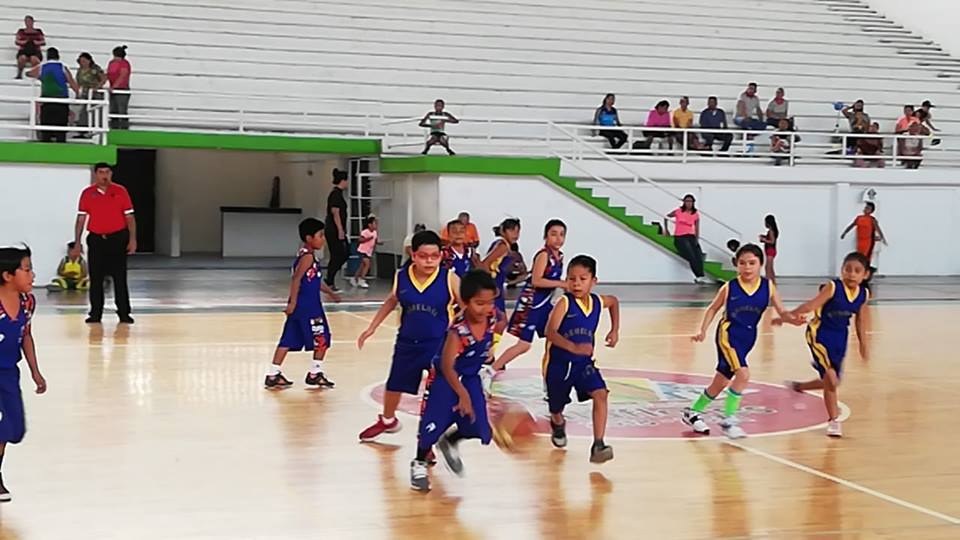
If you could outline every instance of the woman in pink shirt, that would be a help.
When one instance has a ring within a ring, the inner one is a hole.
[[[695,197],[691,194],[686,194],[683,198],[682,206],[668,213],[666,217],[675,219],[674,243],[679,255],[687,261],[695,276],[695,283],[704,283],[703,258],[703,253],[698,241],[699,235],[699,223],[700,217],[695,205]],[[668,236],[669,230],[665,220],[665,231]]]
[[[110,85],[110,115],[123,115],[123,118],[111,118],[110,123],[111,129],[129,129],[128,107],[130,98],[130,84],[131,68],[130,64],[126,59],[126,45],[113,48],[113,58],[109,63],[107,69],[107,75]],[[118,90],[122,92],[114,92]]]
[[[672,127],[672,119],[669,110],[669,102],[666,100],[661,100],[656,104],[655,108],[649,111],[648,116],[645,123],[645,127],[663,127],[668,128]],[[645,130],[643,133],[647,140],[646,147],[650,146],[654,138],[670,139],[672,148],[672,141],[667,132],[661,131],[651,131]]]

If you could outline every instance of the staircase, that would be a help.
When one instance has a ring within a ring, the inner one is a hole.
[[[609,197],[596,197],[591,189],[577,186],[577,179],[559,175],[561,158],[488,157],[484,156],[422,156],[418,157],[383,157],[380,162],[380,173],[385,174],[395,174],[412,173],[540,176],[572,196],[582,201],[600,213],[607,216],[635,234],[648,240],[670,254],[679,257],[671,236],[661,235],[657,226],[646,223],[642,216],[628,213],[625,207],[612,205]],[[724,268],[720,261],[704,261],[704,272],[717,280],[726,281],[735,278],[735,272]]]

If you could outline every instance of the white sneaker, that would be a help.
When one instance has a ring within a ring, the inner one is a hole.
[[[367,289],[369,288],[369,284],[366,280],[362,278],[358,280],[358,286],[363,289]]]
[[[720,423],[723,432],[729,439],[739,439],[747,437],[747,433],[739,426],[739,420],[735,417],[728,417],[723,419]]]
[[[710,433],[710,428],[702,419],[698,413],[690,408],[686,408],[682,414],[682,421],[689,426],[691,426],[696,433],[706,435]]]
[[[425,492],[430,491],[430,486],[426,462],[414,460],[411,463],[410,475],[411,489],[418,491]]]
[[[828,422],[826,434],[830,437],[838,438],[842,437],[842,430],[840,421],[836,420],[832,420]]]
[[[349,281],[350,285],[355,288],[359,286],[359,285],[358,281],[356,277],[351,277]]]

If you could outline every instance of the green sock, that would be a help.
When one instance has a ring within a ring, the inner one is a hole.
[[[728,388],[725,402],[724,411],[725,416],[728,417],[734,416],[738,411],[742,398],[742,394],[738,393],[732,389]]]
[[[710,404],[714,401],[715,397],[710,397],[707,393],[705,389],[702,394],[696,400],[691,407],[692,410],[699,413],[703,413]]]

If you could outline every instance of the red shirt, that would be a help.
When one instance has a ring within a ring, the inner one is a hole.
[[[100,191],[95,184],[84,189],[80,196],[78,212],[82,215],[88,215],[87,229],[90,233],[103,235],[116,233],[127,228],[125,216],[134,214],[133,205],[126,189],[119,184],[111,183],[107,188],[105,193]]]
[[[107,77],[110,83],[110,87],[114,89],[130,89],[130,78],[132,74],[131,65],[126,59],[115,58],[109,62],[107,69]],[[124,82],[119,82],[121,75],[121,71],[125,69],[127,73],[127,75]]]

